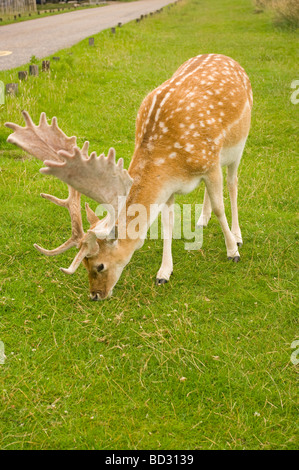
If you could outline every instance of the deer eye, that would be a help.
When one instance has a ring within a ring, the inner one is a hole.
[[[103,271],[104,267],[104,264],[101,264],[96,267],[97,272],[99,272]]]

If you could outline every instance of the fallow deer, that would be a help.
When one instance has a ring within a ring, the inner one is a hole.
[[[198,226],[207,226],[212,210],[219,220],[225,239],[228,259],[238,262],[240,258],[238,248],[243,243],[238,220],[237,197],[237,172],[250,127],[252,96],[250,81],[242,67],[231,58],[217,54],[205,54],[192,58],[183,64],[172,77],[149,94],[142,103],[137,116],[135,149],[128,171],[124,169],[122,158],[116,165],[114,149],[110,149],[107,157],[93,153],[88,157],[88,142],[84,143],[81,151],[76,145],[76,137],[67,137],[58,127],[56,117],[49,126],[43,112],[38,126],[34,125],[27,112],[22,112],[27,126],[23,127],[13,123],[5,124],[14,131],[7,139],[44,162],[45,166],[40,169],[40,173],[53,175],[68,184],[69,196],[64,201],[43,193],[44,198],[68,209],[72,224],[72,237],[57,249],[47,250],[35,245],[40,252],[49,256],[61,253],[74,246],[80,250],[68,269],[60,269],[68,274],[73,274],[82,261],[88,272],[91,300],[99,300],[109,297],[123,270],[136,250],[142,246],[153,217],[149,210],[152,204],[162,207],[161,216],[164,234],[162,263],[158,272],[156,283],[163,284],[169,280],[173,270],[171,246],[172,240],[174,195],[178,193],[190,193],[203,180],[206,186],[202,212],[198,222]],[[100,221],[93,211],[86,205],[87,218],[91,226],[87,233],[83,231],[80,202],[80,192],[107,207],[108,215]],[[139,221],[139,234],[138,238],[127,236],[114,239],[109,236],[115,226],[126,232],[133,217],[135,204],[141,204],[147,209],[145,214]],[[222,166],[227,166],[227,180],[231,204],[232,226],[231,231],[225,215],[223,199]],[[120,196],[124,206],[116,204]]]

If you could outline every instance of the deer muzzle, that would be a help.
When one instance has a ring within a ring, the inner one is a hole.
[[[108,293],[105,291],[99,291],[101,290],[91,292],[90,295],[90,300],[94,301],[98,301],[106,299],[111,297],[112,295],[112,288]]]

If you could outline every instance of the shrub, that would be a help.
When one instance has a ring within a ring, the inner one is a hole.
[[[281,27],[285,27],[293,29],[297,29],[299,26],[299,4],[298,0],[255,0],[256,12],[259,12],[267,10],[271,11],[274,15],[273,20],[275,25]]]

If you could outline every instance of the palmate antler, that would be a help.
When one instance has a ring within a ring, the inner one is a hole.
[[[43,174],[49,174],[55,176],[85,195],[103,205],[108,212],[107,218],[101,221],[95,230],[98,238],[106,238],[109,234],[114,226],[132,184],[132,179],[123,167],[123,160],[121,157],[116,164],[115,157],[115,150],[111,147],[106,158],[102,153],[98,158],[96,152],[92,152],[87,160],[83,153],[78,147],[74,147],[73,153],[68,152],[61,150],[57,154],[65,160],[61,163],[54,160],[44,160],[46,167],[39,170]]]
[[[115,163],[115,150],[110,148],[107,159],[104,155],[97,157],[95,151],[88,157],[88,149],[89,143],[85,142],[81,151],[76,145],[76,137],[67,137],[57,125],[57,119],[53,117],[51,125],[48,125],[45,113],[41,114],[39,125],[35,125],[27,112],[23,111],[26,126],[22,127],[13,123],[6,123],[5,126],[15,131],[8,137],[7,141],[16,145],[45,163],[46,168],[41,168],[40,172],[44,174],[52,174],[68,184],[69,192],[68,199],[62,200],[47,194],[41,194],[42,197],[68,209],[71,218],[72,228],[72,235],[65,243],[53,250],[46,250],[37,245],[33,245],[42,253],[49,256],[62,253],[68,249],[75,246],[80,250],[69,268],[60,270],[72,275],[84,258],[96,255],[100,247],[95,239],[107,237],[114,225],[118,216],[118,196],[123,196],[124,201],[133,183],[127,171],[123,169],[123,163],[122,159]],[[86,209],[87,217],[93,228],[85,234],[83,229],[81,213],[80,192],[90,197],[108,209],[108,215],[100,221],[86,203]]]

